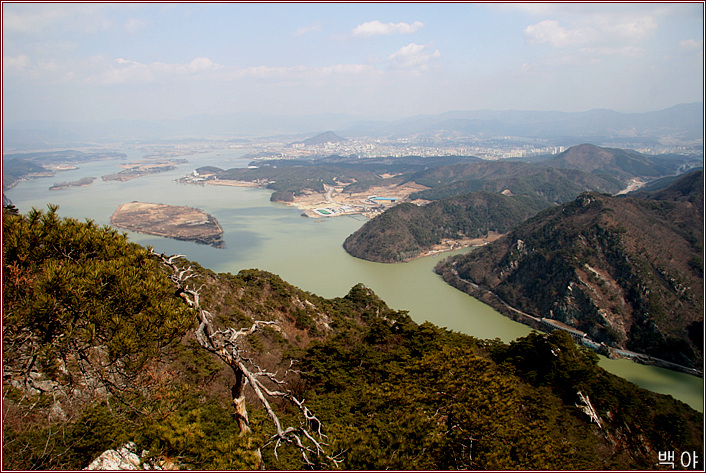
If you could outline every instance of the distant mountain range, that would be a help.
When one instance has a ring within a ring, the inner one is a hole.
[[[664,110],[641,113],[623,113],[602,109],[579,112],[526,111],[454,111],[436,115],[422,115],[404,119],[384,120],[340,114],[323,114],[303,116],[271,116],[249,113],[232,114],[223,116],[205,115],[158,121],[118,120],[84,123],[26,122],[3,125],[3,146],[6,151],[46,147],[75,146],[121,141],[133,141],[184,140],[210,138],[223,140],[282,135],[290,136],[294,142],[328,130],[343,138],[365,137],[406,138],[423,141],[451,140],[466,137],[478,137],[487,139],[495,137],[521,137],[547,140],[551,143],[568,146],[588,142],[602,144],[631,142],[647,144],[668,143],[700,143],[703,138],[703,102],[677,105]]]
[[[656,142],[660,138],[670,136],[685,140],[700,139],[703,135],[703,103],[679,104],[664,110],[642,113],[621,113],[605,109],[597,109],[584,112],[520,111],[461,111],[449,112],[439,115],[418,117],[402,122],[395,123],[389,131],[399,134],[411,134],[446,137],[474,135],[495,136],[509,135],[513,136],[555,138],[583,138],[583,142],[595,141],[589,138],[599,137],[608,140],[623,139],[642,140]]]

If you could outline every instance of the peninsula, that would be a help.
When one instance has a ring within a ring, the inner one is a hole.
[[[216,248],[224,248],[225,244],[222,238],[223,231],[217,220],[212,216],[200,210],[191,207],[139,202],[123,203],[110,218],[111,225],[123,229],[135,232],[187,241],[191,241],[201,244],[210,245]]]

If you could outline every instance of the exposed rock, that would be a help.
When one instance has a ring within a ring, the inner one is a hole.
[[[105,470],[109,471],[120,470],[142,470],[140,465],[141,461],[139,456],[134,451],[136,444],[129,442],[118,450],[108,450],[104,452],[89,465],[85,470]]]

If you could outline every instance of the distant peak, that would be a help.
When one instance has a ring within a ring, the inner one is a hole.
[[[299,142],[292,143],[291,145],[299,144],[307,146],[324,144],[327,143],[334,143],[343,142],[347,140],[341,137],[335,133],[331,131],[327,131],[325,132]]]

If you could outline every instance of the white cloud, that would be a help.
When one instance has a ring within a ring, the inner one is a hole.
[[[242,68],[233,67],[225,70],[221,78],[226,80],[233,79],[240,79],[252,77],[260,79],[271,79],[290,78],[306,72],[308,69],[303,66],[277,66],[273,67],[269,66],[252,66],[254,67]]]
[[[379,73],[373,66],[362,64],[339,64],[329,66],[317,67],[295,66],[280,67],[262,66],[256,66],[245,68],[239,68],[235,67],[223,68],[215,78],[219,80],[238,80],[250,78],[264,79],[276,81],[279,80],[299,80],[306,82],[325,76],[352,76],[373,75]]]
[[[120,84],[152,82],[156,80],[166,80],[179,76],[196,76],[220,70],[224,67],[205,57],[199,57],[188,63],[170,63],[157,62],[146,64],[137,61],[120,58],[115,59],[112,63],[106,64],[104,60],[99,59],[95,60],[93,66],[98,72],[87,75],[86,82],[94,84]]]
[[[158,82],[166,84],[178,81],[200,81],[204,84],[255,79],[276,82],[295,81],[303,84],[326,77],[348,77],[362,79],[379,76],[383,72],[368,64],[336,64],[318,67],[311,67],[303,65],[287,66],[262,66],[242,67],[218,64],[207,57],[198,57],[188,62],[180,63],[150,62],[146,63],[122,57],[113,59],[98,55],[79,60],[61,62],[54,60],[33,60],[27,55],[4,55],[3,60],[3,69],[8,72],[12,71],[24,80],[38,80],[56,84],[61,83],[70,83],[96,86],[111,85],[135,85]]]
[[[536,24],[527,26],[524,31],[525,37],[530,43],[549,43],[556,47],[563,47],[582,42],[577,31],[570,31],[563,27],[555,20],[545,20]]]
[[[414,43],[410,43],[389,56],[388,58],[395,66],[402,68],[413,68],[417,67],[421,69],[425,69],[429,61],[434,58],[440,57],[441,53],[436,49],[432,51],[430,45],[421,45]]]
[[[326,66],[319,69],[322,74],[330,75],[334,74],[349,75],[353,75],[375,73],[376,69],[370,65],[358,64],[340,64],[342,65]]]
[[[88,77],[88,83],[98,82],[103,85],[118,84],[141,82],[149,82],[153,81],[155,77],[152,68],[148,65],[133,61],[119,58],[114,61],[115,65],[102,72],[98,77]]]
[[[578,51],[587,56],[601,57],[608,56],[639,57],[645,54],[645,49],[637,46],[629,45],[614,47],[606,46],[602,47],[580,48]]]
[[[684,40],[680,42],[680,48],[686,51],[698,51],[702,50],[703,46],[703,39],[687,39],[689,40]]]
[[[524,30],[525,37],[528,42],[534,44],[548,43],[557,48],[578,47],[593,49],[608,48],[604,51],[624,51],[630,54],[634,53],[633,49],[625,48],[625,46],[639,43],[653,36],[658,28],[658,23],[652,15],[644,14],[597,14],[595,15],[585,15],[568,26],[564,26],[556,20],[549,19],[527,26]]]
[[[72,3],[64,3],[58,4],[44,3],[30,4],[3,5],[3,30],[9,32],[27,34],[40,34],[50,29],[83,33],[94,32],[107,29],[111,26],[106,14],[111,8],[108,4]]]
[[[251,78],[267,80],[293,80],[300,79],[305,81],[322,76],[343,75],[351,76],[370,75],[376,74],[377,70],[373,66],[362,64],[341,64],[314,68],[303,66],[256,66],[244,68],[233,66],[228,67],[215,63],[206,57],[200,57],[186,64],[170,64],[158,62],[146,64],[135,61],[119,58],[101,72],[88,79],[89,83],[110,84],[152,82],[158,80],[166,80],[177,77],[201,77],[206,80],[219,81],[241,80]]]
[[[646,14],[641,14],[637,15],[601,15],[595,17],[595,35],[605,35],[609,39],[613,38],[619,40],[630,42],[641,42],[653,36],[658,28],[658,23],[653,15]]]
[[[424,23],[416,21],[411,24],[402,22],[400,23],[383,23],[377,20],[374,20],[357,26],[352,31],[354,36],[368,36],[398,34],[410,34],[416,32],[424,26]]]
[[[40,31],[66,16],[66,14],[59,9],[48,6],[47,8],[35,9],[28,11],[13,11],[3,6],[3,29],[7,31],[11,31],[23,33],[32,33]]]
[[[3,70],[11,69],[24,70],[28,68],[30,64],[30,58],[26,55],[21,54],[13,57],[9,56],[3,56]]]
[[[313,32],[322,30],[321,29],[321,24],[318,22],[315,23],[307,26],[301,27],[296,30],[294,34],[296,36],[300,36]]]
[[[208,71],[217,70],[223,67],[213,62],[208,58],[204,57],[200,57],[195,59],[188,64],[186,69],[188,73],[198,73]]]

